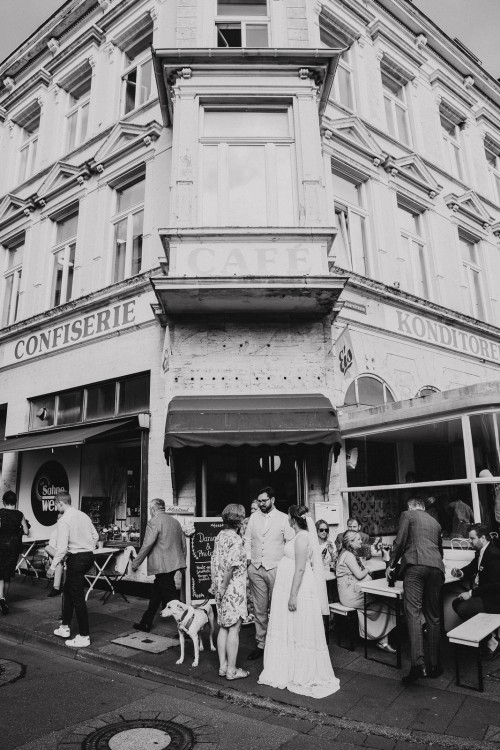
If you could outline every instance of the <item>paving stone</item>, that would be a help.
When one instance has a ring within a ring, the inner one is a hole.
[[[343,742],[339,743],[333,742],[308,735],[302,735],[297,735],[297,736],[280,746],[280,750],[355,750],[356,746]]]
[[[365,743],[366,746],[372,748],[376,748],[380,750],[393,750],[395,744],[395,740],[388,737],[373,735],[369,735],[366,740]]]
[[[347,743],[352,745],[359,746],[364,745],[366,738],[367,740],[368,735],[364,733],[346,730],[342,730],[335,741]]]
[[[428,743],[408,742],[403,740],[397,740],[394,750],[428,750]]]
[[[332,726],[326,725],[316,725],[314,729],[309,733],[309,736],[316,736],[316,737],[328,740],[333,740],[337,738],[341,731],[340,729]]]
[[[283,716],[272,714],[265,721],[276,725],[286,727],[301,733],[306,734],[312,731],[316,727],[316,723],[306,720],[298,719],[288,716]]]

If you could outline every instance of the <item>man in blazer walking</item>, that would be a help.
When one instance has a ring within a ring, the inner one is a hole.
[[[438,522],[425,511],[425,504],[423,500],[415,498],[408,500],[408,510],[401,514],[398,531],[394,544],[387,576],[393,572],[398,561],[401,560],[401,572],[404,576],[404,606],[409,633],[411,652],[411,670],[402,680],[403,684],[408,685],[423,677],[437,678],[443,671],[439,661],[440,625],[440,592],[444,579],[444,568],[442,547],[441,528]],[[422,620],[422,614],[427,625],[430,668],[428,673],[425,666]]]
[[[451,572],[453,576],[468,581],[470,589],[462,593],[452,603],[454,610],[462,620],[467,620],[481,612],[500,614],[500,549],[491,543],[488,528],[484,525],[479,523],[471,526],[469,530],[469,540],[475,551],[474,560],[462,569],[453,569]],[[487,644],[487,658],[492,659],[500,654],[500,643],[497,636],[492,635]]]
[[[255,660],[263,656],[268,623],[268,615],[278,564],[283,556],[285,542],[293,538],[294,533],[288,522],[288,516],[275,508],[275,490],[269,486],[262,489],[256,499],[260,509],[250,516],[244,537],[244,541],[248,565],[248,575],[252,600],[254,606],[257,647],[249,654],[248,659]]]
[[[133,627],[139,631],[149,632],[159,607],[166,604],[177,597],[174,578],[176,571],[186,568],[186,546],[185,537],[179,522],[165,512],[165,502],[159,498],[150,501],[150,512],[151,518],[147,525],[143,544],[137,556],[132,564],[132,568],[135,572],[147,556],[147,569],[148,575],[154,575],[153,592],[150,599],[148,608],[142,616],[140,622],[134,623]]]

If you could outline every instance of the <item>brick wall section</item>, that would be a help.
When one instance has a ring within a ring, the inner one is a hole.
[[[306,6],[306,0],[286,0],[287,5],[286,9],[287,17],[288,41],[290,47],[309,47],[307,11]]]

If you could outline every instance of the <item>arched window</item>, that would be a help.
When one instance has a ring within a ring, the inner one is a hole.
[[[369,407],[383,405],[387,403],[391,403],[395,401],[394,397],[385,382],[376,376],[368,375],[362,375],[355,379],[350,385],[346,393],[344,402],[344,406],[367,406]]]
[[[416,395],[416,397],[420,397],[427,396],[441,392],[436,387],[428,385],[425,386],[421,388],[420,388]]]

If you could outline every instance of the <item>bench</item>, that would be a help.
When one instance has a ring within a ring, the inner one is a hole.
[[[480,648],[480,643],[500,627],[500,614],[480,613],[448,632],[447,636],[450,642],[454,644],[455,648],[455,659],[456,685],[461,686],[460,678],[459,657],[459,647],[475,648],[477,655],[478,683],[478,687],[463,684],[462,686],[482,692],[484,691],[482,666]]]
[[[356,608],[345,606],[338,602],[329,604],[330,613],[334,615],[335,623],[335,628],[337,635],[337,644],[342,647],[341,638],[341,631],[340,622],[347,626],[348,630],[350,646],[351,651],[355,651],[355,639],[358,632],[358,611]],[[341,617],[345,619],[343,620],[337,619]]]

